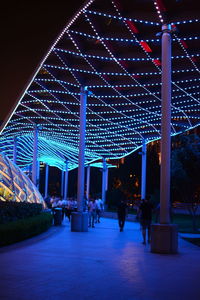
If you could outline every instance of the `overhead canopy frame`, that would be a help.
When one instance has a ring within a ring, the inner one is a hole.
[[[161,138],[161,42],[159,34],[162,24],[170,23],[174,31],[172,38],[172,102],[171,134],[175,135],[195,127],[200,123],[199,77],[200,36],[199,15],[199,1],[189,1],[161,0],[157,1],[121,0],[89,0],[70,21],[52,46],[36,71],[31,81],[1,128],[0,146],[2,150],[8,157],[12,157],[14,137],[18,138],[18,163],[22,168],[30,165],[32,161],[33,145],[33,129],[35,125],[40,126],[39,137],[39,160],[61,169],[65,169],[65,160],[69,159],[69,170],[78,167],[79,119],[80,93],[81,86],[87,86],[89,91],[87,103],[86,141],[85,162],[89,164],[103,157],[110,159],[116,159],[126,156],[140,148],[144,139],[147,143]]]

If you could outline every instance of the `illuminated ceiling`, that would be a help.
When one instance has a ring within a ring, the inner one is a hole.
[[[113,159],[125,156],[141,147],[143,138],[148,142],[160,139],[161,115],[161,37],[160,33],[162,24],[171,22],[174,32],[172,36],[172,109],[171,134],[174,135],[199,125],[200,119],[199,80],[200,45],[199,7],[199,1],[177,0],[142,1],[138,0],[94,0],[86,3],[69,22],[49,51],[7,121],[3,124],[1,138],[2,151],[12,158],[13,137],[18,137],[18,164],[23,167],[30,164],[32,160],[33,128],[35,124],[41,125],[42,129],[39,133],[39,160],[65,170],[65,159],[69,158],[69,169],[77,168],[78,160],[80,85],[88,86],[90,93],[88,97],[87,114],[86,164],[102,157]]]

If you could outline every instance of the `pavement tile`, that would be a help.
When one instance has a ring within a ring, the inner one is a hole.
[[[1,278],[0,300],[30,300],[34,299],[57,300],[67,299],[86,300],[113,300],[195,300],[200,300],[200,287],[199,283],[200,273],[200,253],[199,248],[179,238],[179,253],[174,255],[150,254],[149,245],[142,245],[140,227],[137,222],[126,222],[124,232],[119,232],[117,220],[104,218],[95,228],[83,233],[71,232],[69,223],[66,219],[62,227],[52,228],[48,232],[29,240],[6,247],[0,249]]]

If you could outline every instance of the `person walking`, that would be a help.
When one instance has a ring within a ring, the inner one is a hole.
[[[96,199],[90,199],[89,204],[88,202],[88,207],[89,223],[89,227],[93,226],[92,227],[94,228],[95,227],[94,224],[96,216],[96,210],[97,206],[95,200]]]
[[[122,189],[120,185],[117,187],[116,187],[113,193],[113,197],[114,197],[117,208],[117,212],[118,222],[120,230],[120,232],[122,232],[124,228],[126,216],[128,212],[127,207],[127,201],[126,203],[124,192],[123,193]]]
[[[120,229],[120,232],[122,232],[124,228],[126,216],[127,214],[127,204],[125,200],[123,199],[121,199],[118,204],[117,211],[118,217],[118,221]]]
[[[148,243],[150,243],[151,234],[151,230],[152,214],[153,206],[149,199],[142,199],[142,201],[139,208],[140,223],[141,227],[143,240],[143,244],[146,244],[146,231],[147,233],[148,239]]]
[[[53,213],[55,209],[58,205],[59,198],[54,195],[53,195],[50,200],[52,211]]]
[[[62,197],[60,197],[57,203],[57,207],[61,209],[62,209],[62,220],[63,222],[65,212],[64,203],[65,205],[64,201],[66,201],[60,198]]]
[[[100,218],[104,208],[103,203],[103,201],[99,198],[98,197],[95,201],[97,209],[96,207],[96,219],[95,223],[100,223]]]
[[[71,198],[68,198],[65,210],[65,215],[68,219],[70,223],[71,218],[72,208],[72,203]]]

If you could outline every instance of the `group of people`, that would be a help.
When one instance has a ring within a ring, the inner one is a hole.
[[[140,204],[138,208],[138,215],[140,223],[142,234],[143,240],[143,244],[150,243],[151,233],[151,229],[152,215],[153,207],[148,197],[147,199],[142,199]],[[90,198],[89,201],[85,200],[84,211],[88,211],[88,219],[89,221],[88,226],[94,228],[96,223],[100,223],[100,219],[104,210],[104,206],[103,202],[100,198],[96,197],[97,198]],[[56,196],[52,196],[50,200],[50,204],[53,212],[57,208],[62,208],[62,220],[64,216],[71,220],[71,213],[77,211],[77,200],[73,198],[69,198],[66,200],[60,198]],[[128,206],[126,201],[122,192],[119,191],[118,195],[117,204],[117,213],[120,232],[124,230],[125,221],[128,214]]]
[[[100,223],[100,218],[104,209],[103,201],[99,198],[91,198],[88,203],[88,210],[89,218],[89,222],[88,226],[93,228],[96,226],[93,224],[97,223]]]
[[[142,199],[140,204],[138,208],[138,215],[140,223],[142,234],[143,240],[142,244],[150,243],[151,235],[151,228],[152,216],[153,206],[148,197],[147,199]],[[128,207],[126,202],[122,197],[118,203],[117,209],[118,219],[120,231],[121,232],[123,231],[126,217],[128,213]]]
[[[100,219],[103,211],[104,209],[103,201],[99,198],[90,198],[89,201],[85,199],[84,204],[84,211],[88,211],[89,221],[88,227],[95,227],[94,223],[100,223]],[[50,203],[52,211],[54,211],[56,207],[57,208],[61,208],[62,210],[62,218],[63,220],[65,216],[69,219],[70,222],[71,218],[71,213],[77,211],[77,200],[73,198],[69,198],[66,200],[61,198],[57,196],[52,196],[50,200]]]
[[[63,220],[65,215],[69,220],[70,222],[71,217],[71,213],[77,211],[77,201],[73,198],[69,198],[66,200],[61,198],[57,196],[52,196],[50,200],[50,202],[52,210],[53,212],[55,209],[56,208],[61,208],[62,210],[62,218]]]

